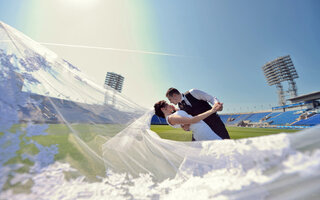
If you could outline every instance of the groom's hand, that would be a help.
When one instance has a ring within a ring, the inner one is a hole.
[[[214,103],[214,104],[211,109],[211,111],[213,111],[215,113],[222,110],[222,103],[218,102]]]
[[[182,124],[181,126],[183,130],[188,131],[190,131],[190,124]]]
[[[219,109],[216,111],[222,111],[223,109],[223,103],[218,102],[220,105]]]
[[[223,103],[219,102],[217,102],[213,105],[212,109],[213,107],[216,111],[216,112],[224,110],[223,109]]]

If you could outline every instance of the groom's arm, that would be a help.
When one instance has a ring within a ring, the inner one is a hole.
[[[206,101],[210,103],[212,104],[210,105],[215,105],[213,104],[218,103],[220,102],[218,98],[211,95],[203,91],[196,89],[192,89],[189,91],[193,97],[197,99]],[[223,109],[223,105],[221,105],[221,108],[217,111],[222,111]]]
[[[192,96],[199,100],[202,100],[207,101],[211,103],[213,105],[218,102],[219,102],[218,98],[208,94],[206,92],[196,89],[192,89],[188,92],[190,92]]]
[[[214,104],[219,102],[218,98],[208,94],[206,92],[196,89],[192,89],[188,92],[190,92],[192,96],[199,100],[203,100],[208,102],[212,104],[213,106]],[[223,107],[223,106],[220,107],[222,108],[217,111],[222,111]]]

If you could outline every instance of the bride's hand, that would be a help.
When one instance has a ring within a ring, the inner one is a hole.
[[[213,113],[214,113],[222,109],[223,104],[219,102],[218,102],[214,104],[211,110]]]
[[[181,128],[186,131],[190,131],[190,124],[183,124],[182,123]]]
[[[219,104],[220,105],[218,110],[216,111],[222,111],[223,109],[223,103],[218,102]]]

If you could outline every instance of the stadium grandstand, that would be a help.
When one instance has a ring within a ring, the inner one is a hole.
[[[295,80],[299,77],[289,54],[287,55],[276,59],[265,64],[262,68],[267,81],[270,86],[276,85],[277,89],[279,106],[275,107],[268,111],[241,113],[220,114],[221,120],[228,126],[253,127],[258,127],[291,128],[295,129],[306,128],[320,124],[320,91],[297,96],[297,88]],[[151,124],[163,125],[167,124],[165,119],[155,116],[153,116]],[[282,82],[286,82],[289,87],[287,91],[285,91]],[[290,94],[291,98],[286,98],[286,94]],[[290,105],[286,103],[290,101]]]
[[[299,96],[289,99],[292,103],[287,105],[282,106],[274,107],[269,111],[254,112],[244,113],[240,113],[220,114],[221,120],[228,126],[248,127],[279,128],[288,128],[297,129],[306,128],[320,124],[320,91]],[[151,124],[156,125],[167,125],[166,119],[154,115],[152,119]]]
[[[129,114],[124,114],[120,111],[111,106],[107,107],[103,105],[81,103],[68,100],[45,96],[33,93],[29,94],[28,92],[22,92],[22,94],[26,96],[29,95],[33,101],[29,102],[24,106],[19,106],[18,114],[20,123],[26,123],[30,121],[37,123],[44,123],[55,124],[64,123],[65,120],[71,123],[89,123],[104,124],[113,123],[113,119],[116,118],[118,122],[129,120]],[[61,113],[64,117],[63,119],[60,117]],[[58,109],[60,113],[57,112]]]

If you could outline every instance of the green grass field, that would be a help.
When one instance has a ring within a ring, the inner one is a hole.
[[[254,128],[232,127],[227,127],[227,129],[232,140],[233,139],[238,139],[242,138],[255,137],[280,133],[282,132],[291,133],[299,131],[300,130],[284,129],[262,128]],[[152,130],[158,134],[161,138],[174,140],[179,141],[191,141],[191,132],[187,132],[182,129],[179,129],[173,128],[167,125],[153,125],[152,124],[151,129]]]
[[[37,142],[37,143],[47,147],[57,144],[59,149],[54,158],[56,160],[69,162],[73,168],[77,168],[80,173],[91,180],[95,180],[97,175],[104,176],[105,172],[104,164],[102,161],[95,159],[87,148],[84,148],[83,143],[99,155],[102,155],[101,146],[109,139],[125,128],[125,126],[108,124],[101,125],[83,124],[71,124],[69,128],[66,124],[50,124],[45,131],[48,135],[40,135],[28,137],[25,130],[26,124],[18,124],[13,126],[10,130],[11,133],[22,132],[19,136],[20,144],[19,143],[20,149],[16,152],[16,156],[13,157],[4,164],[7,165],[19,163],[23,164],[23,167],[15,171],[21,173],[27,173],[34,164],[33,162],[27,159],[22,159],[22,154],[26,153],[30,155],[37,155],[39,152],[34,143],[28,143],[31,141]],[[227,128],[232,139],[235,139],[260,136],[274,134],[282,132],[296,132],[297,130],[274,129],[254,128],[227,127]],[[152,125],[150,129],[158,134],[161,138],[179,141],[191,141],[191,132],[187,132],[181,129],[176,129],[166,125]],[[31,186],[31,184],[26,184],[15,187],[17,191],[21,190],[23,191]],[[67,178],[77,177],[79,174],[71,172],[66,174]],[[4,186],[5,189],[11,187],[8,181]],[[6,145],[1,148],[4,148],[12,142],[8,140]],[[0,133],[0,138],[3,137],[4,133]],[[80,137],[81,141],[76,138]]]
[[[126,127],[122,125],[110,124],[95,125],[91,124],[71,124],[69,128],[66,124],[50,124],[47,130],[43,131],[48,135],[40,135],[28,137],[25,130],[26,124],[15,124],[9,131],[13,133],[18,132],[23,132],[19,137],[20,143],[20,149],[16,152],[16,156],[5,163],[6,164],[24,163],[24,167],[16,171],[21,173],[28,172],[30,168],[34,163],[27,159],[22,159],[22,154],[26,153],[34,156],[40,152],[33,143],[29,141],[34,141],[41,145],[48,147],[49,146],[57,144],[59,149],[54,158],[56,160],[66,161],[79,170],[83,174],[90,178],[94,179],[98,173],[102,177],[105,173],[104,163],[94,158],[91,153],[84,148],[82,144],[85,143],[88,147],[99,155],[102,155],[101,145]],[[4,148],[12,142],[8,141],[8,144],[4,145]],[[0,132],[0,139],[4,134]],[[81,142],[76,138],[80,138],[82,142]],[[70,128],[72,128],[72,132]]]

